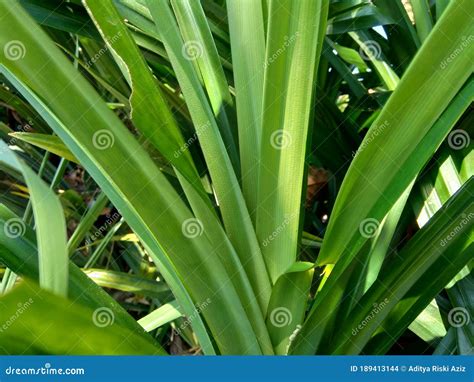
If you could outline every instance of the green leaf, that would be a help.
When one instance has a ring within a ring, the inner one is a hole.
[[[16,38],[21,40],[28,52],[19,62],[2,61],[1,70],[30,103],[41,112],[43,117],[83,165],[117,208],[143,243],[178,300],[185,314],[194,318],[192,323],[204,351],[211,355],[213,351],[209,336],[194,305],[201,305],[211,297],[212,301],[202,313],[211,333],[215,334],[220,352],[227,354],[232,353],[259,354],[260,350],[251,326],[237,294],[229,280],[229,276],[217,257],[211,255],[215,250],[205,235],[192,237],[184,235],[189,224],[195,218],[148,155],[92,88],[75,70],[44,33],[32,22],[24,23],[28,16],[13,2],[6,3],[0,2],[0,8],[10,19],[8,28],[0,26],[0,45],[10,42],[13,29]],[[36,64],[37,60],[47,63],[38,76]],[[74,108],[64,108],[64,103],[69,101]],[[48,100],[47,107],[41,100]],[[190,265],[194,271],[189,273]],[[228,285],[224,290],[221,285]]]
[[[366,293],[376,280],[379,274],[386,256],[390,252],[389,247],[403,211],[413,186],[413,184],[411,184],[392,208],[376,230],[370,244],[370,248],[365,251],[362,248],[362,254],[358,254],[356,264],[352,272],[351,279],[348,284],[346,293],[349,294],[341,308],[348,315],[357,303],[361,296]]]
[[[45,354],[68,355],[137,355],[144,354],[162,355],[167,354],[158,347],[154,346],[129,329],[118,324],[112,311],[105,307],[94,310],[74,302],[39,289],[33,282],[23,282],[20,286],[0,299],[0,306],[2,310],[2,316],[9,320],[0,328],[0,354]],[[32,334],[36,340],[32,343],[31,338]],[[38,319],[38,317],[48,317],[48,319]]]
[[[23,235],[13,240],[6,235],[5,222],[10,220],[19,218],[4,206],[0,204],[0,259],[12,270],[23,277],[37,281],[39,278],[39,269],[35,235],[34,231],[27,225]],[[152,343],[153,341],[140,327],[134,319],[106,292],[85,275],[78,267],[69,261],[69,279],[68,292],[69,298],[77,302],[94,310],[100,308],[104,307],[112,311],[116,323],[126,327],[130,330],[134,331]]]
[[[0,161],[11,170],[21,172],[27,184],[34,213],[38,246],[39,262],[39,278],[41,287],[61,296],[67,296],[68,282],[68,255],[66,245],[66,225],[62,207],[58,198],[50,188],[21,160],[17,158],[4,142],[0,140]],[[6,235],[15,240],[26,228],[25,222],[20,219],[5,221]]]
[[[472,260],[470,265],[463,268],[456,276],[446,288],[449,299],[453,306],[448,315],[448,324],[456,329],[457,344],[458,354],[472,355],[474,352],[474,324],[471,319],[474,315],[474,277],[471,270],[473,265]],[[465,220],[474,218],[474,214],[465,215]]]
[[[143,134],[162,154],[172,164],[204,195],[204,191],[189,151],[185,149],[185,142],[159,87],[157,82],[150,71],[144,59],[111,0],[99,1],[83,0],[86,8],[97,27],[132,90],[130,101],[131,113],[131,118],[134,124]]]
[[[26,142],[32,145],[48,151],[52,153],[75,163],[78,163],[78,161],[70,151],[58,137],[53,135],[19,132],[11,133],[9,135],[16,139]]]
[[[269,22],[267,40],[263,108],[263,120],[260,162],[256,229],[270,276],[273,283],[296,261],[299,238],[300,211],[305,163],[305,155],[314,86],[313,81],[322,46],[327,15],[328,2],[276,0],[271,0],[269,11]]]
[[[171,302],[163,305],[139,320],[138,323],[148,332],[156,329],[182,316],[182,315],[179,309],[178,301],[174,300]]]
[[[386,86],[387,90],[392,91],[396,88],[399,82],[399,78],[387,62],[382,56],[382,51],[381,47],[376,41],[372,40],[368,33],[361,31],[359,32],[350,32],[349,34],[360,47],[360,53],[362,57],[372,63],[377,73]]]
[[[314,264],[305,262],[296,262],[292,267],[278,279],[273,289],[268,311],[267,320],[267,324],[272,342],[275,348],[276,354],[287,354],[288,348],[294,332],[299,330],[303,321],[314,271]]]
[[[104,193],[98,194],[98,196],[90,207],[87,211],[84,216],[82,216],[80,221],[73,233],[69,239],[68,244],[68,248],[69,256],[71,256],[78,247],[89,231],[92,227],[97,218],[98,218],[109,201]]]
[[[445,337],[441,340],[435,349],[433,353],[433,355],[451,355],[455,354],[457,348],[456,339],[456,328],[450,328],[447,333]]]
[[[271,292],[269,280],[258,242],[253,227],[251,219],[236,176],[217,126],[213,113],[192,62],[183,53],[185,46],[180,35],[180,31],[170,7],[168,0],[148,1],[149,8],[154,19],[159,21],[156,25],[164,43],[174,70],[190,112],[204,154],[227,233],[237,253],[254,289],[262,311],[265,313]]]
[[[368,68],[367,64],[365,62],[357,51],[351,48],[346,47],[338,44],[331,44],[331,40],[326,39],[330,44],[337,52],[337,53],[343,60],[352,65],[355,65],[360,72],[366,72]]]
[[[305,342],[295,341],[295,352],[315,352],[325,333],[327,342],[331,335],[331,330],[327,329],[325,325],[334,328],[337,318],[338,306],[343,300],[345,291],[352,273],[348,267],[352,264],[354,257],[363,246],[372,232],[370,228],[375,228],[379,226],[378,221],[371,217],[362,218],[354,228],[354,232],[350,233],[354,240],[359,240],[356,245],[353,240],[346,248],[341,249],[341,257],[335,256],[338,260],[335,268],[332,264],[326,267],[324,281],[327,280],[320,289],[310,313],[301,331],[302,336],[307,338]],[[471,88],[474,84],[472,81],[464,87],[433,126],[433,131],[439,134],[443,131],[445,135],[461,116],[463,112],[469,104],[469,98],[472,93]],[[328,236],[332,237],[332,232],[327,232],[323,242],[322,250],[332,245],[338,245],[342,236],[336,236],[332,239],[338,242],[328,242]],[[375,132],[370,136],[369,143],[374,140],[374,136],[379,136],[381,131],[385,131],[389,126],[376,126]],[[348,220],[337,223],[340,224],[334,232],[342,235],[346,228]],[[368,200],[367,195],[362,192],[357,195],[357,202],[374,202]],[[352,179],[357,182],[365,178],[360,176],[360,172],[356,169]],[[353,204],[352,215],[344,211],[347,219],[353,218],[358,206]],[[363,143],[358,150],[366,152],[370,146]],[[387,201],[388,193],[380,197],[379,204]],[[387,189],[393,191],[393,187],[398,187],[398,183],[390,185]],[[357,211],[364,216],[372,216],[363,211]],[[321,261],[321,257],[325,254],[321,251],[317,263]],[[380,195],[378,190],[373,190],[375,195]],[[372,182],[364,186],[373,187]],[[371,162],[367,160],[366,165],[370,166]],[[377,170],[382,171],[386,166],[382,167]],[[385,206],[391,209],[393,205],[387,205]],[[433,144],[428,139],[427,144]],[[398,173],[399,177],[404,173]],[[356,196],[352,195],[351,200]],[[337,220],[340,217],[336,215]]]
[[[432,345],[437,345],[440,341],[447,333],[442,320],[439,310],[438,306],[435,300],[432,300],[428,306],[424,309],[414,321],[410,324],[409,329],[426,342]]]
[[[181,183],[193,210],[199,220],[206,223],[206,234],[214,247],[219,249],[217,255],[226,269],[227,273],[232,276],[232,282],[241,300],[257,337],[259,343],[264,354],[273,354],[273,350],[270,338],[264,322],[264,313],[260,308],[256,295],[251,285],[248,277],[237,254],[234,249],[220,222],[215,215],[207,207],[199,196],[183,178]]]
[[[82,7],[71,2],[65,3],[58,3],[39,0],[19,0],[20,4],[26,9],[32,18],[42,25],[62,30],[67,32],[76,33],[94,39],[99,39],[100,36],[93,24]]]
[[[382,347],[386,351],[445,285],[469,262],[474,246],[474,218],[474,203],[471,196],[474,191],[474,177],[439,210],[426,226],[421,229],[392,262],[388,264],[385,270],[359,302],[358,306],[351,312],[350,316],[331,342],[331,347],[336,354],[358,354],[375,333],[369,352],[379,354]]]
[[[466,0],[461,0],[450,5],[442,18],[437,24],[406,72],[377,119],[369,130],[348,171],[336,201],[318,261],[318,265],[334,263],[342,256],[351,256],[358,251],[366,239],[359,232],[359,226],[364,219],[371,218],[380,221],[442,142],[452,125],[448,123],[435,123],[454,98],[455,105],[445,118],[457,120],[472,100],[474,83],[470,80],[456,99],[456,95],[471,74],[471,61],[469,52],[466,48],[448,65],[443,69],[442,65],[451,52],[463,42],[462,37],[469,33],[471,24],[465,10],[472,8],[473,4]]]
[[[415,25],[417,33],[421,42],[425,40],[433,28],[433,24],[431,16],[430,7],[428,0],[411,0],[411,3],[415,20]]]
[[[257,164],[260,159],[261,127],[264,71],[265,65],[265,46],[264,23],[261,1],[227,0],[227,7],[234,73],[238,127],[243,193],[251,216],[254,223],[257,206],[257,201],[259,170]]]
[[[394,20],[380,8],[373,5],[374,4],[363,2],[359,2],[358,6],[352,7],[352,2],[347,3],[346,1],[336,2],[332,1],[330,9],[334,11],[338,10],[337,14],[331,12],[331,16],[328,20],[327,34],[340,34],[361,29],[366,29],[380,25],[393,24]],[[347,4],[349,9],[341,12],[341,8],[335,7],[338,3]]]
[[[196,63],[203,80],[204,86],[224,143],[236,174],[240,174],[240,162],[238,153],[236,120],[233,102],[226,79],[212,35],[205,14],[199,1],[189,0],[173,0],[171,3],[178,22],[184,43],[183,48],[183,55]]]
[[[103,269],[88,269],[83,272],[97,284],[102,287],[114,289],[152,297],[160,297],[164,294],[169,294],[169,289],[162,281],[160,282],[124,272],[120,272]]]
[[[115,134],[104,133],[105,129],[99,131],[106,140],[98,140],[95,131],[97,125],[92,125],[93,130],[88,132],[90,136],[76,143],[77,136],[69,135],[72,131],[67,129],[57,118],[34,94],[20,82],[15,79],[10,73],[9,78],[28,100],[39,110],[42,115],[61,137],[65,142],[69,142],[69,147],[77,150],[74,154],[81,158],[81,164],[87,163],[86,167],[98,181],[105,193],[119,210],[127,211],[128,221],[132,227],[140,227],[135,230],[141,233],[140,238],[163,275],[176,297],[181,303],[187,314],[192,315],[197,318],[193,321],[193,327],[199,337],[200,343],[206,353],[213,354],[214,351],[203,323],[193,303],[182,282],[179,278],[173,265],[155,237],[150,234],[146,225],[134,215],[137,205],[130,207],[130,202],[136,194],[137,186],[130,182],[127,173],[133,170],[137,177],[136,169],[144,169],[142,175],[151,176],[157,171],[156,167],[145,153],[132,138],[120,147],[133,150],[128,154],[128,158],[137,158],[141,164],[132,165],[128,162],[128,169],[123,167],[124,163],[121,159],[123,154],[113,155],[103,162],[99,162],[100,157],[94,156],[92,160],[86,156],[94,152],[100,154],[101,150],[97,142],[105,142],[107,147],[112,142],[112,146],[108,147],[109,151],[115,144],[117,130],[114,130]],[[110,169],[109,174],[115,175],[112,179],[105,177],[101,169],[104,164]],[[130,196],[123,199],[115,189],[122,189]],[[122,169],[125,173],[121,175],[113,172],[111,168]],[[106,115],[110,111],[105,105],[100,116]],[[153,184],[147,179],[141,183],[153,188]],[[159,187],[148,195],[160,195],[158,189],[163,190]],[[155,215],[147,217],[157,224]],[[145,210],[151,212],[145,204],[140,203]],[[100,100],[95,103],[96,108],[100,105]],[[174,196],[173,203],[177,201],[178,197]],[[40,86],[39,89],[48,89]],[[190,218],[183,221],[189,221]]]

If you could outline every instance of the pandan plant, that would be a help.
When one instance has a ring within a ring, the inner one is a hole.
[[[273,0],[0,0],[1,148],[0,264],[2,268],[0,350],[2,354],[295,354],[473,353],[472,269],[474,208],[472,133],[474,3],[470,0],[403,1]]]

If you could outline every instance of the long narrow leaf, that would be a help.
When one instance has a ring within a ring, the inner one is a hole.
[[[305,167],[305,151],[307,140],[312,96],[314,87],[313,80],[322,47],[324,26],[327,18],[328,1],[317,2],[305,0],[297,1],[272,0],[270,4],[266,56],[266,65],[264,85],[263,120],[257,214],[256,225],[257,233],[273,284],[292,265],[296,258],[299,237],[300,205]]]
[[[180,83],[184,97],[188,105],[210,173],[217,198],[223,218],[226,230],[255,291],[258,291],[257,296],[261,309],[265,312],[270,296],[270,284],[265,266],[249,214],[236,176],[218,129],[214,116],[193,65],[183,54],[185,46],[180,34],[179,29],[169,4],[169,0],[160,0],[147,2],[152,15],[155,20],[160,20],[156,24],[169,55],[173,68]]]
[[[4,142],[0,140],[0,162],[12,169],[22,173],[28,187],[34,213],[38,246],[40,283],[41,287],[63,297],[67,297],[68,281],[68,255],[66,245],[66,225],[63,210],[59,199],[49,187],[21,160],[12,152]],[[13,241],[26,229],[23,220],[13,220],[5,222],[6,229],[10,236]]]

